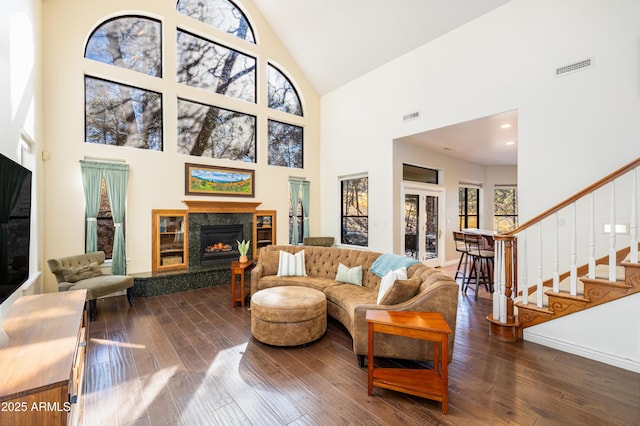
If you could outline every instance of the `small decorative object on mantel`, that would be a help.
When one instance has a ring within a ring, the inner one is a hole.
[[[239,261],[240,263],[244,263],[248,262],[248,258],[247,255],[250,245],[250,240],[246,241],[246,240],[241,241],[243,242],[236,241],[238,245],[238,250],[240,253]]]

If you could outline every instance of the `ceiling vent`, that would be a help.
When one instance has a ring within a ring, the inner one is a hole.
[[[572,64],[560,67],[555,70],[555,76],[557,77],[561,76],[578,71],[590,68],[593,66],[593,58],[589,58]]]
[[[407,121],[416,119],[420,117],[420,113],[418,112],[413,112],[415,113],[408,114],[403,116],[403,121]]]

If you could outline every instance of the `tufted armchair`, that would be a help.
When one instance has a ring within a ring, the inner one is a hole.
[[[54,258],[47,261],[50,270],[56,277],[59,291],[65,291],[83,289],[87,290],[86,300],[89,306],[89,316],[91,321],[95,321],[97,313],[96,299],[103,297],[115,292],[126,289],[129,304],[133,306],[133,277],[120,275],[104,274],[99,266],[105,262],[105,252],[100,251],[61,258]]]

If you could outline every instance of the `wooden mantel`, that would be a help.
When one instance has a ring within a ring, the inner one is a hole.
[[[188,207],[188,213],[254,213],[261,202],[239,202],[217,201],[189,200],[182,200]]]

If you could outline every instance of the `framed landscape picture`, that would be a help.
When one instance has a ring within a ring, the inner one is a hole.
[[[254,178],[254,170],[231,168],[185,163],[185,195],[194,195],[225,196],[238,196],[253,197],[255,185]]]

